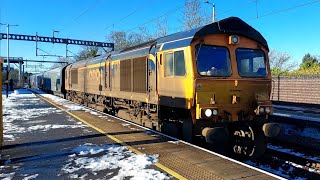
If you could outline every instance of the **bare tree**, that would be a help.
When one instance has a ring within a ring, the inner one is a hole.
[[[168,35],[168,28],[167,19],[165,18],[163,19],[161,19],[157,20],[155,25],[156,31],[154,37],[155,35],[155,38],[167,36],[165,35]]]
[[[115,50],[118,50],[123,49],[127,47],[128,41],[127,43],[126,33],[122,31],[112,31],[107,37],[108,41],[113,42],[115,46],[114,47]]]
[[[293,70],[293,69],[296,65],[293,63],[288,62],[290,61],[291,57],[288,53],[275,50],[276,49],[272,49],[269,53],[269,58],[271,70],[272,70],[273,74],[280,74],[284,72],[289,72],[287,71]]]
[[[184,13],[183,26],[185,30],[188,30],[205,25],[207,23],[208,19],[208,14],[204,13],[206,11],[203,11],[201,7],[201,2],[203,1],[197,0],[186,0],[185,3],[185,9]]]
[[[74,61],[78,61],[94,57],[98,55],[99,54],[101,54],[101,49],[98,48],[100,47],[92,46],[84,46],[82,50],[80,50],[80,52],[76,55],[74,59],[76,60]]]
[[[107,37],[107,40],[113,42],[115,45],[115,50],[119,50],[123,49],[140,44],[147,41],[149,41],[154,38],[153,37],[149,32],[147,28],[143,27],[140,27],[138,32],[127,33],[122,31],[114,31],[110,33]]]
[[[75,60],[73,58],[67,57],[60,57],[56,60],[59,62],[67,62],[65,63],[57,63],[52,65],[51,68],[52,69],[59,67],[66,66],[66,65],[74,62]]]
[[[149,41],[153,39],[153,35],[150,34],[147,28],[143,27],[139,27],[139,31],[137,32],[135,32],[128,34],[127,39],[127,43],[128,43],[127,47],[129,47],[137,45],[142,43],[145,42]]]
[[[142,42],[138,42],[140,43],[152,40],[153,38],[154,40],[154,36],[151,34],[150,33],[147,27],[141,26],[143,27],[139,27],[139,29],[138,34],[142,36]]]

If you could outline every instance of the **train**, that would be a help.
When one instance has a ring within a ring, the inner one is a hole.
[[[266,149],[267,138],[277,136],[281,130],[279,124],[269,122],[269,117],[272,113],[272,104],[270,100],[271,88],[271,75],[268,54],[269,48],[266,40],[258,31],[239,18],[235,17],[230,17],[225,19],[194,29],[165,36],[142,44],[77,62],[39,74],[31,75],[30,80],[30,86],[55,94],[67,99],[125,119],[149,128],[169,134],[189,142],[201,141],[216,146],[227,144],[234,153],[250,157],[260,157]]]

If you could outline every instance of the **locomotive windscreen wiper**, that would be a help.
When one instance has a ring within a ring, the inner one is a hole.
[[[199,46],[198,51],[196,54],[196,60],[195,58],[196,62],[198,60],[198,56],[200,52],[201,47],[203,43],[203,42],[202,40]]]

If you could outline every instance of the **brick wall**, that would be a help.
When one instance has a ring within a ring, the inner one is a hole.
[[[313,75],[311,76],[273,76],[271,99],[271,100],[276,101],[283,101],[288,102],[303,103],[316,104],[320,104],[320,76]]]

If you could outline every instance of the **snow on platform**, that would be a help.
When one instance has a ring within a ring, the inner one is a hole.
[[[29,90],[20,89],[9,93],[9,98],[6,98],[5,93],[2,97],[3,103],[4,137],[5,143],[1,152],[0,159],[0,179],[46,179],[49,177],[57,179],[67,179],[71,178],[82,179],[122,179],[126,178],[137,179],[167,179],[171,178],[165,173],[154,168],[154,164],[158,162],[158,154],[135,154],[126,147],[120,145],[103,135],[97,132],[83,123],[76,120],[62,110],[50,105],[39,98]],[[60,98],[47,94],[42,95],[62,104],[70,111],[84,110],[82,107]],[[85,111],[90,111],[93,115],[98,113],[86,109]]]

